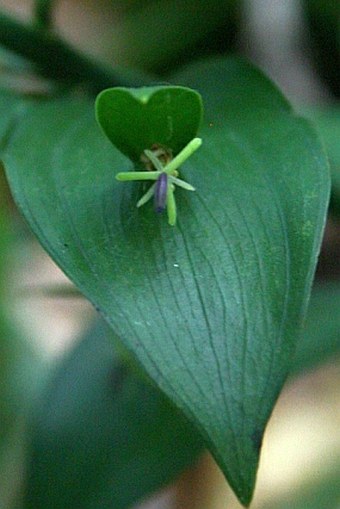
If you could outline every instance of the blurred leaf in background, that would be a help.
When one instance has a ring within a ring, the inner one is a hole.
[[[21,96],[15,94],[5,90],[0,89],[0,158],[1,158],[3,150],[5,147],[8,139],[14,127],[16,118],[22,110],[23,106],[23,100]],[[3,169],[0,161],[0,168],[3,173]],[[6,191],[2,187],[1,192],[3,193]]]
[[[324,362],[340,358],[340,283],[336,282],[320,283],[315,285],[313,289],[310,303],[306,319],[303,327],[302,334],[298,341],[290,375],[298,375],[309,369],[316,367]]]
[[[315,64],[324,83],[336,97],[340,98],[340,2],[337,0],[303,0],[302,4],[304,9],[305,17],[307,24],[307,33],[311,51],[309,53]]]
[[[26,417],[29,410],[32,398],[37,388],[40,375],[40,362],[31,345],[23,336],[17,328],[13,311],[13,297],[10,283],[15,276],[12,263],[15,256],[13,240],[12,223],[8,216],[5,193],[2,179],[0,179],[0,472],[0,506],[7,509],[9,501],[17,495],[16,491],[20,485],[23,460],[24,430]],[[0,172],[4,170],[0,167]]]
[[[161,392],[122,359],[114,346],[115,340],[107,325],[100,321],[59,364],[33,414],[29,429],[30,439],[28,476],[23,509],[125,509],[171,481],[185,468],[193,463],[203,449],[202,441],[192,427]]]
[[[214,53],[224,53],[235,48],[240,23],[242,2],[238,0],[169,0],[162,2],[153,0],[147,2],[135,3],[131,9],[121,17],[120,21],[115,28],[113,36],[113,50],[114,60],[119,63],[165,75],[177,67],[197,58]]]
[[[312,121],[324,143],[329,160],[331,169],[332,183],[331,211],[340,216],[340,104],[336,103],[332,106],[315,108],[305,108],[302,110],[307,117]],[[340,62],[338,68],[338,70],[340,79]]]

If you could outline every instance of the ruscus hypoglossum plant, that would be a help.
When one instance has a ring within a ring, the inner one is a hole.
[[[36,1],[32,21],[25,23],[0,10],[0,39],[6,76],[0,71],[0,156],[12,198],[39,243],[74,285],[77,291],[99,312],[80,342],[63,357],[54,371],[30,360],[35,375],[29,397],[21,412],[27,449],[23,461],[26,471],[19,509],[126,509],[168,483],[193,464],[207,447],[241,504],[248,507],[252,502],[264,431],[288,375],[296,374],[340,347],[321,320],[325,341],[320,343],[315,322],[324,301],[335,316],[339,288],[313,293],[311,313],[306,316],[327,213],[330,191],[329,163],[319,134],[324,137],[333,171],[340,160],[330,133],[339,129],[339,114],[332,130],[310,109],[305,114],[317,119],[318,131],[294,109],[272,81],[246,59],[225,54],[235,41],[229,36],[219,56],[207,55],[214,52],[213,35],[223,25],[229,34],[242,27],[239,3],[229,0],[227,12],[217,1],[116,2],[121,21],[111,33],[115,17],[111,0],[91,7],[98,14],[103,32],[87,53],[61,36],[58,2]],[[331,210],[338,211],[339,195],[333,174]],[[13,206],[3,208],[4,224],[13,212]],[[7,310],[0,330],[8,331]],[[5,246],[17,243],[3,234]],[[4,406],[3,414],[11,416],[14,409]],[[12,357],[23,363],[21,349]],[[24,379],[34,378],[25,365]],[[0,260],[3,277],[8,262]],[[186,26],[188,41],[179,36]],[[6,430],[14,427],[9,417]],[[20,399],[26,390],[20,385]],[[12,335],[21,338],[22,330]],[[13,507],[4,501],[4,509]]]

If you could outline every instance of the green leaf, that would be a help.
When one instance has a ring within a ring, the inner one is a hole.
[[[153,78],[133,69],[120,69],[117,65],[113,67],[82,53],[65,41],[59,38],[55,31],[52,35],[49,30],[42,30],[39,26],[22,22],[0,10],[0,45],[26,59],[35,65],[36,70],[44,77],[55,80],[68,86],[75,85],[85,86],[91,91],[96,93],[103,88],[112,85],[134,86],[143,85],[150,82]]]
[[[340,284],[337,282],[321,283],[314,287],[311,297],[311,300],[303,330],[302,336],[298,342],[296,351],[290,374],[296,375],[321,363],[331,359],[336,355],[340,356]]]
[[[235,58],[214,57],[208,60],[203,60],[187,66],[182,70],[170,77],[171,82],[191,87],[198,90],[202,93],[204,101],[206,125],[212,129],[218,125],[224,125],[233,120],[236,121],[235,117],[237,113],[243,112],[243,116],[249,110],[253,110],[253,115],[258,115],[265,110],[273,115],[277,112],[291,112],[291,108],[288,102],[270,80],[265,77],[259,69],[250,66],[246,61]]]
[[[231,60],[198,66],[192,80],[202,83],[200,90],[207,105],[207,123],[202,131],[203,145],[183,166],[181,175],[196,188],[195,194],[179,190],[177,198],[178,225],[170,229],[164,217],[155,215],[151,205],[137,209],[135,205],[142,191],[137,184],[117,183],[114,173],[130,169],[132,164],[109,144],[94,123],[92,105],[67,101],[51,102],[31,110],[12,137],[6,160],[8,177],[16,201],[43,245],[84,294],[94,303],[120,338],[161,388],[198,428],[241,501],[248,505],[253,492],[262,436],[274,404],[286,377],[308,299],[324,224],[329,192],[329,178],[326,160],[315,133],[307,122],[295,116],[277,89],[257,71],[246,63]]]
[[[335,105],[324,109],[316,108],[306,108],[302,110],[310,120],[311,119],[317,130],[325,145],[326,151],[330,161],[332,181],[332,196],[331,203],[332,211],[336,212],[339,216],[340,212],[340,145],[339,141],[340,137],[340,107]]]
[[[38,27],[43,30],[53,29],[53,16],[54,12],[53,12],[55,4],[54,0],[35,0],[33,6],[33,13],[35,24]]]
[[[318,73],[324,83],[335,96],[340,97],[339,63],[340,55],[340,2],[332,0],[302,0],[301,5],[305,19],[305,37],[308,42],[310,50],[309,54]]]
[[[161,2],[150,1],[138,2],[134,7],[130,1],[128,10],[124,4],[124,8],[120,13],[120,22],[116,24],[113,35],[112,49],[114,61],[135,68],[145,68],[162,75],[169,73],[169,69],[176,68],[184,62],[200,55],[218,51],[224,53],[234,47],[237,38],[236,34],[242,17],[242,3],[238,0],[187,0],[168,0]],[[113,4],[117,10],[117,1]]]
[[[11,298],[9,302],[8,279],[8,274],[10,270],[9,261],[13,258],[9,220],[4,209],[4,194],[0,186],[0,204],[1,202],[0,211],[0,452],[4,443],[10,433],[15,421],[22,412],[26,395],[28,394],[25,377],[29,372],[29,365],[33,360],[33,356],[28,345],[18,333],[13,324],[13,319],[10,314],[10,304],[14,304]]]
[[[16,376],[19,373],[12,373],[16,369],[18,358],[21,358],[21,345],[16,334],[10,324],[6,302],[6,288],[8,281],[6,281],[6,272],[9,256],[9,251],[10,239],[7,222],[2,205],[0,212],[0,363],[0,390],[0,453],[2,453],[4,443],[7,439],[13,425],[17,412],[18,398],[20,401],[20,388],[18,391],[18,380]],[[0,188],[2,199],[4,194]]]
[[[1,473],[0,480],[0,507],[5,508],[9,507],[9,500],[17,496],[16,492],[20,484],[23,465],[24,437],[23,430],[29,406],[34,395],[41,375],[41,368],[40,363],[31,346],[17,328],[13,316],[13,301],[10,291],[11,286],[10,282],[14,275],[12,263],[15,258],[15,244],[13,240],[13,226],[10,222],[5,206],[5,193],[0,180],[0,469]]]
[[[2,152],[6,144],[7,136],[14,124],[15,119],[18,115],[23,107],[23,103],[22,99],[18,96],[2,90],[0,88],[0,157],[2,156]]]
[[[108,138],[119,150],[133,161],[138,163],[145,149],[150,149],[155,143],[171,149],[175,155],[194,138],[201,123],[202,115],[202,102],[199,94],[193,90],[182,87],[161,87],[146,87],[137,89],[113,88],[105,90],[98,95],[96,102],[96,116],[98,121]]]
[[[143,380],[120,359],[106,326],[99,322],[59,365],[37,406],[30,428],[29,466],[24,508],[31,509],[95,509],[125,509],[141,498],[174,479],[182,469],[193,463],[203,448],[198,435],[157,388]]]

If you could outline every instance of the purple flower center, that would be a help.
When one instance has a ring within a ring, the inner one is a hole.
[[[168,183],[168,177],[167,173],[163,172],[164,173],[161,173],[156,182],[155,195],[155,209],[157,213],[159,213],[163,212],[166,206],[167,195]]]

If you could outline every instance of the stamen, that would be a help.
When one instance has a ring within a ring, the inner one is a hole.
[[[168,175],[164,172],[162,172],[158,178],[157,183],[156,181],[155,196],[155,208],[156,212],[160,213],[163,212],[166,206],[168,187]]]

